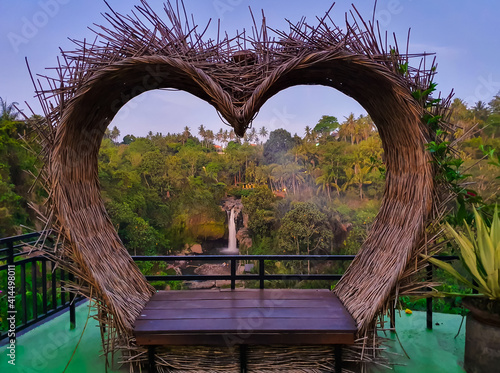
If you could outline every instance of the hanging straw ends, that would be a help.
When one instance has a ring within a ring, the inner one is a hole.
[[[412,90],[427,90],[436,70],[409,66],[408,61],[414,58],[425,58],[425,54],[405,55],[385,44],[373,24],[366,24],[355,11],[345,33],[332,22],[328,12],[312,27],[303,20],[290,25],[290,32],[271,30],[263,23],[259,29],[255,24],[252,38],[244,32],[232,37],[206,41],[182,9],[167,2],[164,8],[168,21],[163,20],[145,1],[141,0],[132,15],[121,15],[112,11],[104,15],[109,26],[98,26],[94,43],[75,41],[75,51],[63,51],[54,77],[43,76],[46,88],[33,79],[45,116],[45,121],[34,125],[44,149],[42,157],[46,164],[40,171],[38,179],[48,190],[48,198],[40,214],[61,240],[53,258],[80,277],[81,285],[72,289],[92,296],[98,310],[98,322],[109,330],[102,336],[105,353],[123,349],[138,353],[137,359],[142,359],[142,352],[134,346],[131,326],[154,291],[130,257],[108,217],[99,189],[97,157],[103,133],[117,111],[132,98],[148,90],[170,88],[187,91],[212,105],[241,138],[265,102],[282,90],[296,85],[311,84],[329,86],[352,97],[365,107],[377,126],[386,152],[387,179],[383,202],[370,234],[335,291],[357,322],[365,351],[377,351],[374,320],[394,297],[414,287],[414,272],[422,267],[419,254],[425,232],[431,222],[441,216],[440,191],[434,180],[435,171],[425,145],[434,134],[421,121],[426,109],[412,95]],[[444,112],[449,101],[430,109],[434,116]],[[359,359],[369,356],[361,352]],[[269,35],[273,31],[277,40]]]

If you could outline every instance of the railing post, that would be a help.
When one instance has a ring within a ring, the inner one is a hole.
[[[35,320],[38,318],[37,299],[37,264],[35,259],[31,259],[32,283],[31,285],[32,289],[32,304],[33,316],[33,320]]]
[[[433,326],[433,315],[432,310],[433,304],[433,300],[432,296],[428,296],[426,300],[427,311],[426,313],[427,329],[428,329],[432,330]],[[432,282],[433,276],[433,265],[430,263],[428,263],[427,270],[427,280],[428,282]],[[432,289],[429,287],[429,289],[428,287],[429,293]]]
[[[22,309],[22,323],[25,324],[27,323],[27,313],[28,305],[27,307],[26,286],[26,263],[22,263],[21,266],[21,289]]]
[[[75,329],[76,327],[76,318],[75,299],[76,295],[73,291],[71,292],[70,293],[69,300],[69,304],[70,324],[70,329]],[[68,280],[72,282],[74,282],[75,278],[73,273],[69,272],[68,275]]]
[[[265,275],[265,271],[264,267],[265,263],[264,259],[259,259],[259,275],[260,289],[264,289],[265,288],[264,277]]]
[[[334,348],[335,360],[335,373],[341,373],[343,369],[342,353],[343,347],[342,345],[336,344]]]
[[[57,309],[57,278],[55,268],[55,262],[51,260],[51,275],[52,273],[51,289],[52,307],[53,311]]]
[[[148,372],[151,373],[157,373],[157,370],[155,358],[155,354],[156,346],[152,345],[148,346]]]
[[[235,260],[234,258],[230,260],[231,265],[230,269],[231,273],[231,289],[233,290],[235,289],[235,285],[236,267],[236,258]]]
[[[9,241],[7,244],[8,251],[7,264],[10,265],[14,265],[14,248],[13,241]]]
[[[47,303],[47,276],[46,269],[47,261],[43,256],[40,262],[42,266],[41,270],[42,290],[42,305],[43,315],[47,314],[48,310]]]
[[[241,344],[240,347],[240,373],[247,373],[248,369],[247,368],[247,345],[243,344]]]

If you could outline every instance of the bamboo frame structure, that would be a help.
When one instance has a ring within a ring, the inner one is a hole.
[[[34,80],[37,93],[44,110],[45,120],[37,128],[44,145],[45,167],[39,175],[49,194],[44,214],[49,225],[60,234],[63,249],[55,255],[81,279],[80,290],[93,298],[99,309],[99,321],[108,327],[107,339],[103,337],[106,353],[121,347],[134,349],[131,333],[134,320],[154,291],[127,253],[106,212],[100,193],[97,158],[104,131],[119,109],[134,97],[152,89],[176,89],[188,92],[211,104],[241,137],[264,103],[275,94],[289,87],[307,84],[331,87],[353,98],[364,107],[376,125],[383,143],[387,173],[385,191],[381,207],[373,226],[357,257],[334,290],[357,322],[360,339],[373,328],[376,317],[398,294],[424,286],[411,280],[414,273],[426,264],[419,259],[419,253],[427,249],[426,228],[439,218],[441,207],[440,190],[434,178],[436,172],[425,146],[436,135],[422,120],[423,114],[446,115],[449,98],[428,109],[426,97],[417,101],[412,92],[424,92],[431,84],[435,71],[435,63],[425,64],[426,54],[400,53],[396,38],[391,45],[374,20],[365,22],[354,7],[343,30],[332,21],[329,10],[312,26],[301,20],[286,32],[268,28],[264,15],[260,26],[253,20],[252,32],[222,37],[219,28],[217,39],[204,40],[205,28],[201,33],[187,17],[182,3],[165,3],[166,22],[143,0],[130,15],[119,15],[112,10],[104,15],[110,25],[97,27],[95,42],[75,41],[76,50],[63,52],[54,77],[42,76],[44,84]],[[420,62],[419,68],[408,65],[415,59]]]

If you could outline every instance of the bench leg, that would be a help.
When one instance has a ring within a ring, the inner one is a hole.
[[[157,373],[155,358],[155,346],[151,345],[152,346],[148,346],[148,372],[151,373]]]
[[[240,344],[240,373],[246,373],[247,371],[247,345],[242,344],[241,346]]]
[[[342,373],[342,368],[343,364],[342,359],[342,345],[335,345],[335,373]]]

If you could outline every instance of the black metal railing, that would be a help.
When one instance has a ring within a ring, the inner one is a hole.
[[[426,323],[427,329],[433,329],[433,297],[426,297]],[[435,266],[430,263],[426,268],[427,273],[426,275],[426,279],[429,283],[433,281],[434,269]],[[454,261],[459,259],[459,256],[443,255],[435,256],[433,258],[437,258],[443,261],[449,262]],[[430,291],[432,289],[427,289]]]
[[[0,266],[0,280],[6,282],[6,274],[10,266],[14,266],[16,273],[16,306],[18,322],[15,331],[20,331],[39,322],[64,309],[69,309],[71,327],[75,326],[75,303],[81,298],[75,298],[75,294],[68,291],[64,288],[67,281],[74,281],[72,275],[59,268],[41,252],[31,252],[24,249],[27,245],[33,245],[43,232],[36,232],[28,234],[0,239],[0,263],[6,262]],[[266,262],[309,261],[321,261],[348,262],[354,259],[356,255],[201,255],[179,256],[170,255],[168,256],[132,256],[133,260],[137,262],[176,262],[180,261],[193,262],[212,262],[227,263],[229,267],[229,274],[217,275],[146,275],[147,281],[189,281],[228,280],[232,289],[236,288],[236,281],[244,281],[253,280],[258,282],[259,288],[264,289],[267,281],[290,281],[317,280],[336,281],[340,280],[343,274],[303,274],[275,274],[266,272]],[[257,273],[238,274],[237,267],[241,261],[249,261],[257,263]],[[433,300],[430,296],[427,300],[427,328],[432,329],[432,306]],[[427,266],[427,280],[432,282],[434,266]],[[439,256],[440,260],[450,261],[457,260],[458,256]],[[0,308],[0,317],[3,323],[7,316],[7,309]],[[0,340],[4,339],[7,335],[4,324],[0,330]],[[391,325],[394,326],[394,319],[391,317]],[[1,293],[0,297],[8,295]]]
[[[265,289],[265,281],[288,280],[322,280],[337,281],[341,279],[344,274],[270,274],[266,273],[265,266],[265,261],[352,261],[356,255],[195,255],[193,256],[132,256],[133,260],[137,262],[165,262],[188,261],[206,261],[229,262],[230,270],[230,275],[147,275],[145,276],[148,281],[188,281],[229,280],[231,289],[235,289],[237,280],[258,280],[260,289]],[[237,274],[237,261],[253,261],[258,262],[258,274]],[[426,298],[426,322],[428,330],[433,328],[433,296]],[[433,282],[434,265],[430,264],[426,267],[427,273],[426,281]],[[434,257],[444,261],[451,261],[458,260],[459,256],[441,255]],[[394,309],[390,314],[390,320],[391,328],[395,327]]]
[[[40,251],[30,250],[31,245],[35,244],[43,232],[35,232],[27,234],[0,239],[0,263],[6,263],[0,265],[0,284],[3,291],[0,295],[1,300],[0,305],[0,341],[8,336],[9,324],[7,318],[15,314],[16,332],[20,331],[38,323],[64,309],[69,309],[70,319],[70,327],[74,328],[76,323],[75,314],[75,302],[79,300],[74,293],[69,292],[64,288],[67,281],[74,281],[73,275],[59,268]],[[14,272],[15,284],[13,293],[9,294],[7,285],[9,271]],[[12,301],[13,307],[8,309],[8,300]],[[51,244],[49,237],[45,244]]]
[[[342,274],[272,274],[266,273],[265,261],[352,261],[356,255],[196,255],[192,256],[133,256],[133,261],[140,262],[146,261],[153,262],[199,261],[206,262],[212,261],[229,263],[230,275],[146,275],[147,281],[175,281],[194,280],[198,281],[217,280],[229,280],[231,283],[231,289],[235,289],[236,280],[258,280],[260,289],[265,289],[265,281],[288,280],[327,280],[332,281],[341,279]],[[237,274],[237,261],[253,261],[258,262],[258,274]]]

